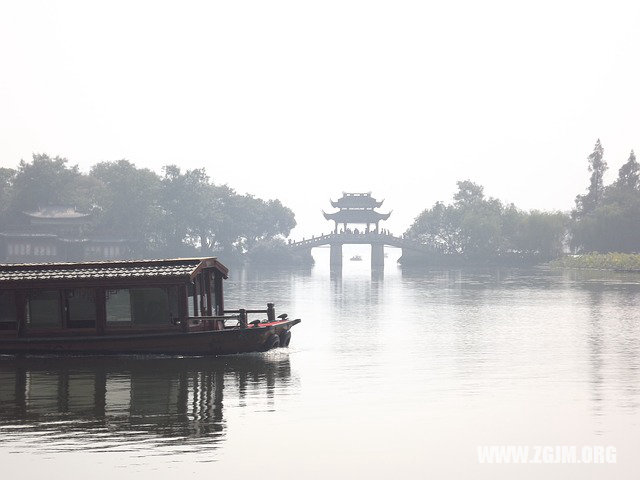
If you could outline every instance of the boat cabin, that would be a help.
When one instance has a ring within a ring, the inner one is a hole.
[[[153,331],[170,331],[223,330],[225,321],[215,318],[224,314],[223,281],[228,275],[228,269],[214,258],[74,263],[20,264],[0,264],[0,338],[56,336],[93,336],[143,333]]]

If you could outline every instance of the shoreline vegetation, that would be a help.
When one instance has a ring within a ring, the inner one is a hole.
[[[0,232],[20,231],[24,224],[24,212],[33,212],[48,206],[67,206],[80,213],[89,215],[89,221],[79,232],[81,238],[105,238],[121,240],[131,247],[128,255],[131,259],[217,256],[229,264],[238,264],[253,259],[258,263],[270,260],[296,266],[313,264],[312,255],[296,254],[286,249],[285,239],[296,225],[294,212],[276,199],[263,200],[250,194],[240,194],[227,185],[214,183],[204,168],[184,170],[175,165],[164,165],[161,175],[147,168],[140,168],[128,160],[106,161],[93,165],[87,173],[80,171],[77,165],[69,165],[67,158],[34,154],[30,162],[20,161],[16,168],[0,168]]]
[[[640,254],[632,253],[633,254],[619,253],[589,253],[580,255],[568,255],[550,262],[549,267],[556,269],[580,269],[603,270],[626,272],[640,272]]]
[[[465,266],[531,266],[552,262],[555,266],[570,268],[602,268],[636,270],[638,264],[634,253],[640,250],[640,166],[632,149],[627,160],[619,169],[617,179],[609,185],[604,185],[604,174],[608,168],[601,143],[598,139],[592,152],[587,158],[587,165],[590,176],[586,193],[576,195],[575,208],[570,212],[530,210],[524,211],[511,204],[504,204],[498,199],[485,196],[483,187],[468,180],[457,182],[458,190],[449,204],[440,201],[422,212],[406,232],[405,236],[428,247],[432,253],[423,254],[404,254],[401,260],[402,265]]]
[[[263,200],[250,194],[240,194],[226,184],[215,184],[204,168],[184,170],[175,165],[165,165],[160,174],[125,160],[99,162],[84,173],[64,158],[35,153],[30,162],[21,161],[16,168],[0,168],[0,232],[17,227],[25,214],[47,206],[72,206],[76,211],[90,215],[90,222],[81,233],[85,238],[102,237],[127,241],[131,246],[131,258],[162,258],[215,255],[231,265],[245,264],[306,268],[315,262],[309,251],[296,252],[289,248],[285,240],[296,225],[295,213],[276,199]],[[527,211],[485,195],[483,187],[469,180],[459,181],[451,203],[439,201],[418,215],[403,236],[426,247],[422,253],[405,250],[399,262],[403,267],[440,266],[495,266],[524,267],[550,263],[561,268],[599,268],[635,270],[639,268],[634,253],[640,250],[640,167],[632,150],[627,160],[619,169],[617,179],[608,186],[603,183],[607,167],[600,139],[586,161],[590,177],[585,194],[577,194],[572,212],[532,210]]]

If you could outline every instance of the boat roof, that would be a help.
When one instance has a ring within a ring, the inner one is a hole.
[[[41,283],[49,281],[97,281],[106,283],[110,281],[134,280],[138,283],[145,280],[192,280],[203,268],[214,268],[221,272],[225,279],[228,275],[228,269],[214,257],[205,258],[186,258],[155,260],[109,261],[73,263],[8,264],[0,264],[0,282],[34,282]]]

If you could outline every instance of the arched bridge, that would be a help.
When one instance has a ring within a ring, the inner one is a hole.
[[[298,241],[290,241],[289,248],[297,250],[310,250],[315,247],[329,245],[331,249],[330,256],[330,262],[333,267],[342,266],[342,246],[346,244],[367,244],[371,245],[371,263],[372,267],[382,267],[384,264],[384,246],[390,246],[400,248],[410,250],[428,254],[433,251],[424,245],[409,239],[392,235],[386,231],[380,233],[376,232],[367,232],[357,233],[350,231],[326,234]]]

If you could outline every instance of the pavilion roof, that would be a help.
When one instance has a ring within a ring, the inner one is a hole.
[[[377,212],[371,209],[343,209],[345,210],[340,210],[334,213],[327,213],[323,211],[324,218],[328,220],[333,220],[339,223],[357,223],[361,224],[372,223],[376,223],[382,220],[386,220],[390,217],[391,212],[385,214]]]
[[[343,196],[335,201],[331,200],[331,205],[335,208],[379,208],[385,200],[379,201],[372,197],[370,192],[364,193],[349,193],[343,192]]]

